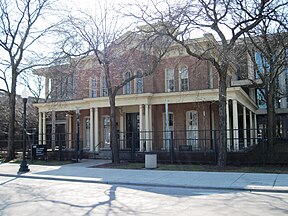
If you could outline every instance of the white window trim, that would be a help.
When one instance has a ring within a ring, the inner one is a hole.
[[[103,88],[103,82],[105,82],[105,75],[102,75],[101,78],[100,82],[100,86],[101,90],[100,88],[101,97],[107,97],[108,95],[108,89],[106,86],[107,90],[107,95],[104,96],[104,91],[103,90],[104,86]]]
[[[166,150],[166,141],[165,143],[166,135],[166,112],[163,112],[162,116],[163,116],[162,120],[163,118],[163,145],[162,150]],[[168,117],[169,119],[169,115],[172,114],[173,118],[173,122],[172,131],[174,132],[175,126],[175,116],[173,112],[168,112]],[[175,134],[174,134],[174,138],[175,138]],[[171,131],[170,129],[169,131]]]
[[[97,96],[97,78],[95,77],[90,77],[89,80],[89,96],[91,99],[93,95],[92,91],[93,93],[93,80],[94,78],[96,83],[95,90],[95,97],[92,98],[96,98]]]
[[[184,91],[189,91],[189,73],[188,68],[185,64],[184,66],[180,67],[178,71],[179,71],[179,91],[183,92],[182,91],[182,80],[181,76],[182,70],[184,67],[187,71],[187,90]]]
[[[84,117],[83,132],[83,149],[88,150],[86,149],[90,149],[90,132],[91,123],[90,120],[91,122],[90,116],[86,116]],[[89,119],[89,130],[88,128],[89,133],[89,137],[87,139],[86,135],[87,133],[86,124],[86,120]],[[88,143],[89,145],[86,146],[86,142],[88,141],[89,143]]]
[[[144,80],[142,75],[141,80],[142,78],[142,88],[141,93],[139,93],[138,88],[138,79],[140,78],[136,77],[134,80],[134,93],[137,94],[142,94],[143,92],[143,88],[144,90],[143,86],[143,82]],[[143,73],[142,70],[138,70],[134,73],[135,77],[139,71],[143,76]]]
[[[187,145],[191,145],[192,144],[188,144],[188,122],[191,120],[187,118],[188,114],[188,113],[192,112],[193,113],[197,113],[197,137],[196,144],[194,144],[195,149],[196,148],[199,148],[199,112],[196,110],[190,110],[186,111],[186,131],[187,131],[186,133]]]
[[[166,68],[165,71],[165,92],[174,92],[176,91],[175,86],[175,72],[174,68],[170,67],[170,68]],[[173,71],[173,75],[174,85],[174,89],[171,91],[170,90],[168,91],[168,85],[167,87],[168,77],[167,78],[168,70],[170,69],[174,70]]]
[[[125,85],[123,87],[123,94],[125,95],[129,95],[133,93],[132,90],[131,86],[132,88],[132,81],[131,81],[129,82]],[[127,80],[126,79],[126,74],[129,73],[129,77],[131,78],[131,73],[132,72],[128,71],[124,73],[123,77],[123,81]],[[126,86],[129,85],[130,85],[130,87],[129,90],[130,88],[130,93],[127,93],[126,90]]]
[[[101,140],[103,144],[103,147],[105,147],[104,132],[104,120],[105,118],[109,118],[110,121],[110,116],[108,115],[102,115],[101,120],[101,129],[102,127],[101,134]],[[111,125],[109,126],[110,128],[110,132],[111,130]],[[110,139],[110,145],[111,143],[111,137]]]

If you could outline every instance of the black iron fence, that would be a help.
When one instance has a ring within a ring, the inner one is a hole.
[[[217,154],[219,150],[219,130],[184,130],[180,131],[159,131],[125,132],[118,133],[118,140],[120,148],[120,156],[122,160],[137,161],[144,161],[145,154],[150,153],[157,154],[157,157],[160,162],[175,163],[209,163],[213,164],[217,162]],[[237,130],[227,130],[227,157],[228,163],[235,164],[252,164],[267,163],[288,164],[288,138],[287,134],[283,133],[268,140],[267,134],[267,129],[248,129],[246,130],[241,129]],[[27,150],[30,150],[32,144],[46,145],[49,158],[49,152],[51,152],[50,156],[60,160],[64,159],[78,159],[84,157],[91,157],[95,156],[95,152],[91,153],[90,148],[89,137],[83,140],[79,138],[78,142],[75,134],[62,133],[52,134],[38,134],[34,132],[28,132],[27,141]],[[7,135],[0,135],[0,145],[1,151],[5,151],[7,147],[8,139]],[[15,136],[15,149],[20,152],[22,145],[23,135]],[[101,151],[96,153],[101,156],[101,152],[105,151],[107,153],[105,158],[112,155],[108,147],[103,144],[98,146]],[[97,147],[93,145],[93,151]]]
[[[219,150],[219,130],[184,130],[180,131],[159,131],[119,133],[119,142],[122,150],[121,158],[125,160],[136,161],[143,161],[147,152],[156,154],[159,161],[171,163],[208,163],[215,164],[217,161],[217,154]],[[245,129],[239,129],[237,130],[227,130],[227,155],[228,163],[233,164],[266,164],[264,163],[288,164],[288,134],[281,134],[281,136],[276,136],[270,139],[270,143],[267,136],[267,129]]]

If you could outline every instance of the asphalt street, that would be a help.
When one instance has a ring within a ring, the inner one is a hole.
[[[15,177],[6,177],[0,176],[0,215],[6,216],[15,215],[35,215],[39,216],[44,215],[59,215],[63,216],[67,215],[71,216],[76,215],[178,215],[234,215],[288,215],[288,193],[258,192],[223,190],[211,190],[187,188],[160,187],[124,185],[66,181],[34,179],[30,179]]]

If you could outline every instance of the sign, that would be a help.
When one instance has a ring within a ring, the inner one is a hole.
[[[38,145],[34,144],[34,146],[32,143],[32,155],[33,159],[42,157],[46,157],[47,155],[47,146],[45,145]]]

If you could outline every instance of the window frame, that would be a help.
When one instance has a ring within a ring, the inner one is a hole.
[[[95,77],[90,77],[90,97],[92,98],[96,98],[97,96],[97,78]]]
[[[179,91],[183,92],[185,91],[189,91],[189,73],[188,68],[185,64],[185,66],[182,66],[179,70]],[[183,80],[186,79],[186,83],[187,82],[185,86],[186,86],[187,89],[182,89],[183,85]],[[186,70],[187,77],[183,79],[182,76],[184,70]]]
[[[174,68],[170,67],[170,68],[165,69],[165,92],[175,92],[176,88],[175,90],[175,72]],[[168,74],[170,71],[173,72],[173,76],[172,74],[171,77],[173,79],[171,79],[167,76],[170,74]],[[172,84],[173,89],[169,88],[171,87],[170,85]],[[170,81],[173,81],[173,83],[170,83]]]
[[[131,86],[131,81],[129,81],[123,88],[123,94],[127,95],[132,94],[132,90],[131,88],[132,84]],[[124,77],[123,77],[124,79],[122,80],[126,81],[126,80],[131,78],[131,73],[132,72],[128,71],[124,73]],[[128,74],[129,76],[126,75]]]
[[[101,96],[104,97],[108,96],[108,89],[105,78],[105,75],[102,75],[101,78],[101,89],[100,93],[101,91]],[[104,91],[105,90],[107,91]]]
[[[141,70],[137,70],[135,74],[136,77],[134,83],[134,93],[138,94],[142,94],[143,92],[143,74]],[[139,82],[137,81],[141,80],[141,91],[138,90],[140,89],[138,84]],[[140,78],[136,76],[140,73],[141,73],[141,77]]]

